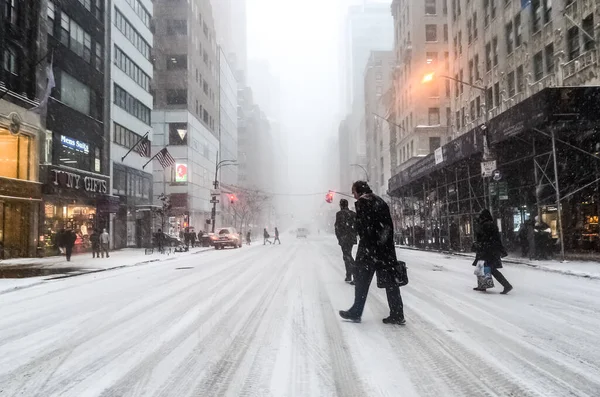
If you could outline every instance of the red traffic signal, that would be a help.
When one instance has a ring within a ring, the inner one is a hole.
[[[326,202],[328,203],[332,203],[334,198],[334,192],[330,190],[326,195]]]
[[[229,199],[231,204],[233,204],[236,200],[237,199],[235,195],[233,194],[229,194]]]

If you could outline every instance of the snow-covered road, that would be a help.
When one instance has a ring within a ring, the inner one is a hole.
[[[468,259],[400,249],[399,255],[409,263],[410,285],[402,289],[408,323],[404,327],[383,325],[380,319],[388,315],[384,291],[373,286],[361,324],[342,322],[336,312],[352,305],[353,288],[343,282],[344,271],[339,248],[330,237],[313,238],[274,246],[254,246],[240,250],[213,251],[158,263],[59,280],[0,295],[0,396],[171,396],[175,397],[196,396],[515,396],[600,396],[600,281],[546,272],[517,265],[507,265],[503,272],[516,289],[505,297],[496,291],[483,294],[471,291],[475,279]]]

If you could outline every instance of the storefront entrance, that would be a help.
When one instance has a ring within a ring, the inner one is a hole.
[[[72,229],[77,235],[74,251],[79,252],[87,250],[90,248],[89,236],[97,225],[96,209],[94,205],[76,204],[69,204],[51,203],[47,202],[44,206],[44,223],[43,227],[44,235],[44,247],[47,255],[54,255],[58,253],[58,249],[56,237],[59,232],[64,229]]]
[[[12,201],[0,201],[0,259],[6,259],[29,256],[29,234],[31,219],[31,203]]]

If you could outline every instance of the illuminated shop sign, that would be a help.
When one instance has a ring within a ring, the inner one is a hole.
[[[87,143],[62,135],[61,135],[61,142],[62,146],[69,148],[76,151],[81,152],[85,154],[89,154],[89,146]]]
[[[186,164],[182,164],[178,163],[177,165],[176,163],[176,170],[175,181],[178,182],[187,182],[188,180],[188,168]]]
[[[52,181],[54,185],[77,190],[82,189],[88,192],[107,194],[108,192],[108,184],[107,180],[79,174],[73,172],[69,172],[56,169],[51,169],[52,174],[53,172]]]

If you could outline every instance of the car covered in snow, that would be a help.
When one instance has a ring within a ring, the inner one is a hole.
[[[235,248],[242,248],[242,240],[240,235],[235,228],[231,227],[224,227],[226,228],[221,228],[211,237],[212,243],[217,250],[222,249],[228,246]]]
[[[299,238],[307,238],[308,234],[308,229],[304,228],[298,228],[296,232],[296,237]]]

